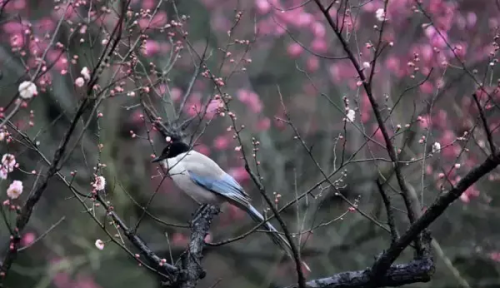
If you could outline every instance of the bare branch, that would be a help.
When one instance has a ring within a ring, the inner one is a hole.
[[[192,231],[187,252],[183,255],[182,262],[182,270],[177,278],[177,282],[174,286],[182,288],[192,288],[196,287],[198,280],[203,279],[206,274],[203,270],[201,263],[203,256],[202,252],[206,242],[204,240],[209,230],[212,219],[219,213],[219,209],[217,207],[208,205],[200,209],[192,221]]]
[[[493,140],[492,133],[489,127],[486,117],[484,113],[484,110],[479,101],[476,94],[475,93],[472,95],[475,102],[479,111],[480,116],[490,147],[491,153],[494,154],[496,153],[496,148]]]
[[[413,205],[412,205],[406,181],[403,176],[401,169],[401,163],[399,163],[395,148],[392,142],[379,109],[379,106],[372,92],[371,81],[367,79],[354,53],[343,36],[329,13],[323,6],[319,0],[314,0],[322,13],[339,40],[343,48],[354,67],[355,68],[365,90],[371,105],[380,130],[385,141],[387,149],[386,149],[393,163],[395,175],[401,190],[404,202],[408,212],[408,216],[410,223],[414,223],[417,217],[416,216],[418,212],[412,209]],[[415,240],[416,244],[417,252],[421,254],[423,249],[418,236]]]
[[[447,192],[442,194],[422,215],[418,220],[414,222],[406,232],[386,251],[381,255],[372,268],[372,276],[376,278],[382,277],[391,266],[390,266],[399,256],[403,251],[413,240],[439,217],[446,210],[449,205],[460,197],[469,187],[475,183],[485,175],[494,170],[500,163],[500,153],[489,157],[481,164],[472,169],[471,171],[460,180],[454,188]]]
[[[399,234],[396,227],[395,223],[393,210],[391,205],[390,198],[387,194],[383,188],[383,184],[378,180],[377,179],[376,183],[381,196],[384,203],[387,215],[388,223],[391,233],[391,242],[392,244],[396,242],[399,237]]]
[[[422,282],[429,282],[434,272],[435,268],[432,259],[426,258],[422,260],[416,260],[406,264],[397,264],[390,267],[387,272],[377,284],[372,283],[369,269],[358,271],[342,272],[329,277],[312,280],[306,283],[307,287],[316,288],[361,288],[392,287],[398,287],[406,284]],[[294,288],[297,286],[290,286],[286,288]]]

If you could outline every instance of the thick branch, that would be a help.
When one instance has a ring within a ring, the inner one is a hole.
[[[352,271],[339,273],[329,277],[313,280],[306,283],[307,287],[316,288],[350,288],[354,287],[359,288],[396,287],[412,283],[431,281],[430,280],[434,272],[434,264],[431,258],[425,258],[421,260],[416,260],[406,264],[398,264],[390,266],[385,276],[380,279],[378,283],[374,285],[371,278],[370,269],[367,269],[359,271]],[[295,288],[297,285],[286,287],[289,288]]]
[[[481,164],[472,169],[454,188],[449,191],[442,194],[422,215],[418,220],[414,222],[406,232],[385,252],[379,258],[373,266],[372,271],[372,276],[379,278],[390,266],[410,243],[442,214],[452,202],[456,200],[472,185],[485,175],[489,173],[499,165],[500,165],[500,153],[489,157]]]
[[[174,286],[181,288],[192,288],[196,287],[198,280],[205,278],[205,273],[201,265],[201,261],[203,257],[203,249],[205,245],[205,241],[204,240],[209,230],[212,219],[219,213],[219,209],[217,207],[209,205],[200,209],[195,217],[192,221],[192,231],[187,252],[183,255],[182,262],[182,269]]]

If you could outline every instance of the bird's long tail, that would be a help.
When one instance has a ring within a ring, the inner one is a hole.
[[[290,244],[284,235],[280,234],[277,230],[272,224],[267,221],[262,226],[271,233],[266,233],[269,235],[273,242],[280,246],[286,253],[290,258],[294,259],[292,249]],[[243,208],[251,217],[254,221],[260,223],[265,220],[261,213],[255,208],[251,205],[245,206],[241,208]],[[302,260],[302,264],[309,272],[311,271],[308,265]]]

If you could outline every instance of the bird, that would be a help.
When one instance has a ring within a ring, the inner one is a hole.
[[[226,202],[234,205],[245,212],[255,221],[259,223],[265,220],[261,213],[251,204],[251,200],[249,196],[242,187],[232,176],[227,173],[213,160],[207,156],[194,150],[187,144],[177,137],[167,139],[167,145],[162,151],[160,155],[152,160],[153,163],[160,163],[166,170],[177,187],[189,196],[200,205],[204,205],[209,204],[217,207]],[[291,259],[294,259],[291,246],[287,239],[282,235],[278,231],[272,224],[267,221],[262,225],[269,233],[267,233],[273,242],[280,246]],[[311,271],[308,265],[303,260],[302,265],[307,271]]]

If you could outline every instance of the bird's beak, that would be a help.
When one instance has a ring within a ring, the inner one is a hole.
[[[155,158],[152,160],[152,163],[156,163],[162,161],[160,160],[164,160],[159,156]]]

